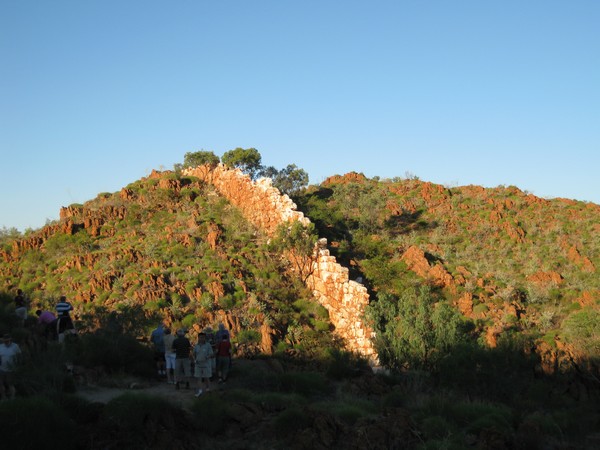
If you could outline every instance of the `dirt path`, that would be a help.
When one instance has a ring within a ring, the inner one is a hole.
[[[129,378],[131,379],[113,380],[108,380],[117,386],[110,387],[104,386],[99,383],[95,385],[78,386],[76,394],[92,402],[107,403],[113,399],[128,392],[145,394],[164,398],[180,408],[189,409],[195,399],[195,395],[197,388],[193,382],[188,390],[184,386],[177,391],[174,385],[165,383],[166,381],[159,382]],[[229,389],[239,386],[239,376],[250,366],[255,366],[257,362],[242,360],[236,360],[235,366],[235,370],[232,370],[232,376],[226,384],[211,383],[211,392],[202,395],[210,395],[221,392],[225,389]]]
[[[92,402],[106,403],[119,396],[129,392],[134,393],[138,393],[165,398],[177,406],[188,409],[195,398],[194,393],[196,392],[193,387],[186,389],[175,390],[174,385],[156,382],[151,384],[132,382],[129,388],[108,387],[96,386],[87,386],[78,388],[77,394]]]
[[[164,398],[177,406],[185,409],[189,409],[196,398],[195,395],[197,388],[193,383],[188,390],[184,387],[176,390],[174,385],[163,382],[156,382],[152,383],[135,381],[130,383],[130,387],[113,387],[91,386],[78,387],[76,394],[92,402],[107,403],[117,397],[126,393],[137,393]],[[225,387],[214,382],[211,384],[211,391],[202,395],[211,395],[221,392]]]

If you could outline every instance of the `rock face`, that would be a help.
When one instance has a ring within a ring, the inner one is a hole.
[[[348,269],[337,263],[335,257],[331,256],[328,249],[318,249],[316,259],[313,263],[313,270],[306,281],[307,285],[311,288],[315,297],[329,312],[330,318],[338,333],[346,342],[350,350],[354,351],[368,358],[373,364],[377,364],[377,357],[372,342],[375,333],[364,323],[364,311],[369,302],[369,296],[367,290],[362,284],[349,280]]]
[[[315,298],[327,309],[338,336],[344,340],[348,349],[368,358],[372,364],[378,364],[378,358],[372,343],[373,331],[366,325],[364,317],[365,308],[369,303],[369,296],[366,288],[359,283],[349,280],[348,269],[341,266],[325,247],[326,242],[320,240],[311,259],[301,264],[302,267],[312,267],[304,283],[312,290]],[[232,170],[220,164],[213,167],[206,165],[184,170],[185,175],[197,177],[213,186],[236,207],[240,209],[247,220],[262,229],[269,235],[273,235],[279,225],[298,221],[307,226],[311,221],[301,212],[296,210],[296,206],[287,195],[281,195],[279,191],[271,185],[271,180],[263,178],[255,182],[238,170]]]

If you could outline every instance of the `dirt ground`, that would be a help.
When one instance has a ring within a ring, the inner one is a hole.
[[[185,383],[181,383],[180,389],[176,390],[174,384],[169,384],[165,381],[155,381],[141,380],[134,378],[125,378],[121,379],[116,379],[100,381],[93,384],[85,384],[77,387],[76,394],[92,402],[107,403],[113,399],[128,392],[135,392],[165,398],[175,405],[184,409],[188,409],[196,398],[195,394],[198,388],[197,384],[197,380],[193,377],[189,389],[185,389]],[[220,384],[216,382],[217,377],[213,377],[213,381],[211,384],[211,391],[202,395],[211,395],[234,387],[240,383],[235,379],[243,374],[245,368],[256,364],[251,361],[236,360],[235,367],[226,383]]]

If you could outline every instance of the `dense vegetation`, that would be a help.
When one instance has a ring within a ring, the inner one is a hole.
[[[304,189],[307,180],[293,164],[281,171],[263,167],[255,149],[236,149],[223,156],[225,162],[254,176],[272,174],[292,194],[299,208],[312,220],[319,236],[327,237],[332,254],[369,288],[372,300],[366,315],[376,332],[376,348],[389,373],[372,375],[363,361],[342,349],[332,333],[327,314],[282,260],[281,248],[308,245],[294,228],[269,241],[210,187],[194,178],[181,176],[180,168],[200,163],[217,164],[220,160],[210,152],[189,153],[175,172],[155,173],[112,194],[105,192],[83,205],[72,205],[63,211],[61,220],[24,235],[5,229],[0,236],[0,331],[9,330],[26,351],[19,371],[18,400],[0,404],[0,417],[24,417],[28,410],[56,419],[30,439],[44,440],[61,423],[70,423],[74,431],[66,448],[107,448],[118,440],[129,447],[159,448],[169,434],[149,430],[169,430],[183,448],[198,448],[197,438],[218,448],[254,441],[253,448],[366,448],[591,448],[597,444],[600,352],[599,206],[566,200],[542,200],[511,187],[484,189],[476,187],[446,188],[412,179],[378,180],[351,173]],[[89,404],[74,395],[78,381],[64,369],[67,360],[88,369],[101,367],[106,380],[127,376],[152,377],[151,352],[142,341],[161,318],[174,327],[198,328],[224,321],[233,330],[239,357],[256,358],[256,364],[236,368],[239,385],[214,397],[203,398],[187,413],[157,398],[129,394],[104,405]],[[32,323],[20,329],[12,313],[15,288],[22,288],[33,304],[49,309],[62,293],[75,303],[80,337],[63,348],[41,341]]]

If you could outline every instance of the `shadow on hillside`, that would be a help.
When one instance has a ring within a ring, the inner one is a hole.
[[[115,310],[111,310],[105,306],[95,306],[86,312],[81,314],[79,318],[81,328],[91,332],[101,331],[118,334],[127,334],[140,337],[146,336],[148,327],[155,327],[162,322],[162,316],[157,312],[149,312],[144,309],[142,305],[127,305],[119,307]]]
[[[436,384],[442,387],[458,391],[470,398],[479,398],[526,407],[528,403],[532,405],[545,406],[558,406],[567,401],[575,402],[600,401],[600,384],[593,368],[597,370],[599,361],[595,358],[583,361],[579,365],[565,364],[555,374],[545,374],[542,368],[542,362],[539,356],[529,350],[520,348],[519,344],[508,342],[496,348],[484,348],[476,344],[459,344],[452,349],[448,356],[442,359],[434,373]],[[585,370],[580,366],[587,366],[593,370]]]
[[[523,350],[519,342],[509,341],[494,349],[463,343],[455,346],[429,370],[403,370],[374,375],[363,360],[347,352],[336,350],[315,358],[286,354],[259,356],[251,360],[235,360],[227,386],[208,396],[192,400],[192,416],[182,414],[163,398],[132,391],[103,405],[91,405],[66,394],[76,388],[63,367],[57,365],[58,346],[53,347],[57,354],[30,352],[31,360],[20,374],[19,397],[13,402],[2,402],[2,417],[24,417],[22,423],[28,423],[33,410],[44,407],[42,417],[60,417],[51,427],[41,420],[48,437],[66,422],[81,435],[79,448],[88,448],[90,431],[99,430],[94,436],[112,445],[126,438],[133,442],[147,441],[145,448],[163,448],[153,440],[152,430],[161,429],[170,435],[166,441],[172,444],[173,436],[183,436],[175,424],[199,415],[199,425],[187,424],[186,442],[204,442],[208,436],[218,437],[220,443],[248,443],[248,438],[277,439],[272,448],[291,448],[298,436],[304,436],[304,444],[293,448],[554,448],[588,448],[600,423],[600,389],[593,375],[573,366],[553,375],[546,375],[539,369],[540,360],[534,353]],[[115,378],[128,374],[143,377],[153,377],[152,351],[135,339],[139,330],[150,318],[140,306],[115,311],[97,308],[96,331],[82,334],[72,348],[76,363]],[[13,326],[11,297],[0,293],[3,308],[0,319],[3,326]],[[166,413],[179,419],[160,422]],[[19,440],[29,439],[20,427]],[[589,361],[591,367],[598,367],[598,360]],[[370,446],[375,438],[381,445]]]
[[[422,209],[414,212],[403,211],[402,214],[391,216],[385,223],[385,228],[391,230],[392,236],[402,235],[417,231],[421,231],[432,230],[438,227],[439,225],[437,221],[429,222],[422,220],[423,213]]]

